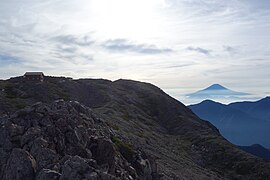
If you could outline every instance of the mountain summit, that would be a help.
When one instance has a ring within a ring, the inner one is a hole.
[[[229,90],[223,86],[219,84],[212,84],[212,85],[204,89],[205,90]]]
[[[237,99],[243,96],[248,95],[250,95],[247,93],[234,91],[227,88],[219,84],[214,84],[204,89],[198,91],[194,93],[187,94],[187,97],[191,99],[196,99],[201,101],[207,99],[217,100],[222,99],[228,99],[232,98]]]

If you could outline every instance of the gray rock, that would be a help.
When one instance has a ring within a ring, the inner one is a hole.
[[[8,160],[6,167],[4,178],[6,180],[34,180],[36,169],[36,162],[34,159],[28,152],[21,149],[20,149],[14,148],[16,149],[13,149],[11,154]]]
[[[41,180],[58,179],[62,180],[101,179],[107,180],[116,179],[138,179],[137,170],[133,168],[121,154],[114,144],[109,138],[111,130],[105,122],[93,120],[93,117],[98,118],[90,109],[80,105],[78,102],[71,102],[59,101],[51,104],[39,103],[22,111],[18,112],[14,116],[6,117],[1,121],[0,130],[0,179],[6,180],[21,179],[32,180],[36,179]],[[142,177],[148,172],[146,167],[142,168]]]
[[[116,178],[105,172],[101,172],[100,175],[100,179],[103,180],[115,180]]]
[[[21,140],[21,145],[22,147],[26,144],[33,141],[41,135],[41,129],[38,127],[31,127],[31,129],[30,127],[22,137]]]
[[[11,123],[11,125],[10,123],[8,127],[9,135],[12,137],[22,135],[24,132],[24,128],[23,127],[16,124]]]
[[[93,154],[93,156],[96,160],[98,164],[104,167],[104,166],[108,166],[108,172],[110,173],[114,173],[115,171],[115,157],[116,153],[112,142],[103,138],[95,138],[97,139],[93,139],[92,145],[90,149]]]
[[[7,125],[2,125],[0,128],[0,147],[1,147],[8,151],[11,151],[13,147],[13,145],[10,138],[8,131]]]
[[[3,179],[3,175],[6,165],[6,163],[9,157],[9,154],[2,148],[0,148],[0,179]]]
[[[39,173],[36,179],[37,180],[58,180],[61,175],[59,172],[53,170],[47,169],[42,169]]]
[[[92,172],[92,168],[87,164],[87,161],[82,158],[78,156],[73,156],[75,157],[72,157],[65,162],[63,167],[62,174],[60,178],[60,180],[74,180],[89,179]]]
[[[151,165],[148,159],[143,159],[140,153],[139,152],[136,158],[136,161],[133,163],[134,167],[136,170],[140,179],[147,180],[151,180],[152,178],[152,170]]]
[[[130,175],[135,179],[139,178],[138,177],[136,170],[131,166],[128,166],[128,169],[127,169]]]
[[[92,172],[89,176],[89,179],[94,180],[99,180],[100,179],[97,173],[96,172]]]
[[[36,160],[37,162],[37,170],[39,170],[43,168],[48,168],[48,166],[53,166],[53,164],[57,163],[59,159],[59,155],[58,155],[52,150],[48,148],[36,148],[34,149],[32,148],[31,152]]]

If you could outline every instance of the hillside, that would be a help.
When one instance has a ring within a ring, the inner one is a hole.
[[[87,152],[92,154],[91,158],[97,162],[98,166],[94,167],[88,164],[81,175],[86,178],[90,175],[89,166],[101,180],[104,174],[115,177],[127,177],[135,179],[221,179],[265,179],[270,176],[270,165],[259,159],[240,150],[223,138],[215,127],[208,122],[200,119],[188,108],[178,101],[170,97],[157,87],[147,83],[128,80],[119,80],[115,81],[87,79],[74,80],[66,78],[47,77],[44,83],[35,83],[23,82],[20,78],[16,78],[0,82],[0,102],[1,124],[11,122],[15,124],[26,122],[25,131],[40,125],[39,119],[46,119],[54,123],[61,119],[70,119],[63,128],[71,126],[76,136],[80,137],[76,132],[74,127],[81,128],[83,133],[85,128],[96,129],[93,135],[104,139],[101,140],[108,143],[100,147],[115,147],[114,153],[106,153],[116,166],[103,166],[108,161],[100,160],[96,150],[89,148],[90,152],[83,148],[84,152],[72,150],[73,143],[66,144],[70,149],[60,151],[52,144],[46,147],[53,151],[60,159],[58,169],[45,164],[39,168],[27,168],[30,174],[34,172],[38,175],[48,169],[56,172],[61,177],[65,172],[65,165],[74,161],[82,162],[80,158],[87,159]],[[38,163],[43,161],[38,159],[31,151],[33,144],[40,136],[32,136],[29,145],[24,148],[23,138],[19,137],[14,141],[10,141],[11,149],[5,150],[6,145],[1,144],[1,157],[6,157],[7,168],[3,168],[6,162],[1,162],[1,176],[9,174],[11,167],[9,162],[13,162],[17,154],[24,154],[25,159],[33,159]],[[54,100],[63,99],[62,103],[69,106],[70,100],[77,101],[81,104],[71,108],[79,107],[79,109],[91,109],[82,111],[78,110],[60,113],[52,111],[51,114],[42,112],[46,118],[40,117],[35,109],[28,112],[29,106],[37,102],[42,102],[50,110],[56,106]],[[72,124],[79,119],[92,119],[91,111],[101,123],[85,125],[84,123]],[[25,107],[23,113],[25,118],[17,117],[15,111]],[[88,142],[92,132],[88,135],[83,137],[82,145]],[[29,117],[37,117],[34,122],[29,123]],[[51,138],[44,135],[48,142],[55,142]],[[69,154],[69,158],[61,160],[65,155]],[[128,171],[127,167],[132,167],[133,171]],[[1,138],[5,139],[6,135],[1,134]],[[59,136],[63,133],[60,129]],[[13,137],[9,132],[8,137]],[[42,133],[44,127],[40,127]],[[141,166],[137,166],[138,160]],[[70,141],[78,144],[79,142]],[[58,160],[54,163],[58,164]]]

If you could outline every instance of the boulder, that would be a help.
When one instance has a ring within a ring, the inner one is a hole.
[[[116,153],[114,147],[113,148],[113,143],[109,140],[102,138],[92,138],[91,145],[90,149],[92,153],[94,158],[100,166],[104,167],[106,169],[107,167],[107,171],[114,174],[115,170],[115,157]]]
[[[28,143],[33,141],[41,135],[41,129],[38,127],[31,127],[31,129],[30,127],[22,137],[21,140],[21,145],[22,147]]]
[[[36,168],[36,162],[32,156],[26,151],[21,149],[16,148],[14,149],[13,149],[7,163],[4,178],[6,180],[34,180],[35,176]]]
[[[70,158],[64,163],[62,171],[62,176],[61,174],[60,180],[77,180],[86,179],[90,179],[91,176],[90,176],[93,171],[91,167],[88,164],[86,160],[78,156],[75,156]]]

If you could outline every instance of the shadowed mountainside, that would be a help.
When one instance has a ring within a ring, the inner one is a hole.
[[[244,102],[234,103],[226,105],[216,102],[210,100],[206,100],[198,104],[192,105],[188,107],[201,118],[209,121],[215,125],[220,131],[223,136],[233,143],[239,145],[248,146],[254,144],[260,144],[266,147],[270,147],[270,137],[269,133],[270,129],[270,122],[267,118],[269,113],[270,107],[267,103],[269,102],[269,98],[265,98],[261,100],[256,102]],[[266,118],[264,119],[260,117]]]
[[[269,162],[270,160],[270,150],[265,148],[262,146],[258,144],[253,144],[255,145],[247,146],[239,146],[239,148],[249,153],[259,157]]]
[[[37,102],[50,103],[59,99],[78,101],[85,106],[92,108],[93,113],[97,114],[99,118],[103,120],[106,125],[112,132],[104,132],[108,139],[116,146],[120,144],[128,144],[129,150],[119,150],[123,162],[126,161],[135,169],[137,175],[147,179],[145,175],[141,176],[142,172],[151,173],[148,177],[154,179],[153,173],[165,179],[265,179],[270,176],[269,164],[242,151],[227,141],[221,136],[216,128],[208,122],[200,119],[188,108],[178,101],[165,94],[162,90],[151,84],[128,80],[119,80],[115,81],[87,79],[74,80],[66,78],[46,77],[45,83],[37,83],[23,82],[21,78],[16,78],[0,82],[0,113],[4,116],[9,117],[13,117],[13,112],[17,110]],[[142,160],[147,159],[157,163],[152,163],[151,170],[141,170],[133,164],[134,160],[133,155],[130,156],[130,152],[143,152]],[[111,171],[107,168],[103,169],[97,166],[97,174],[104,173],[115,176],[116,170]],[[57,172],[61,174],[65,173],[61,167]],[[112,133],[117,139],[107,137]],[[29,153],[30,149],[24,149],[25,153]],[[120,172],[126,168],[120,167]],[[94,150],[89,149],[92,154]]]

